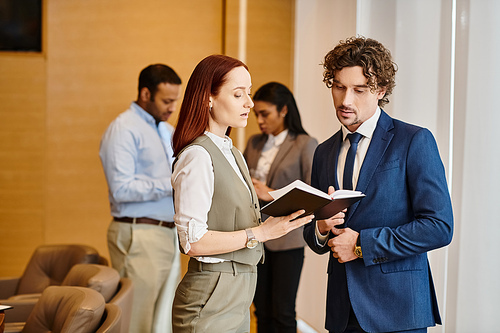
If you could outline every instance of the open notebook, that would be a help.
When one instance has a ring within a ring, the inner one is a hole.
[[[260,209],[262,213],[272,216],[285,216],[303,208],[306,212],[302,216],[314,214],[316,219],[326,219],[333,216],[339,212],[365,197],[363,193],[359,191],[343,190],[337,190],[331,196],[299,180],[295,181],[280,189],[268,193],[275,199]]]

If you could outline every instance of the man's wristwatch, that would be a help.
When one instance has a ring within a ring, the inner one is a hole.
[[[246,247],[250,249],[251,249],[255,248],[258,244],[259,242],[255,237],[251,229],[245,229],[245,231],[247,235],[247,240]]]
[[[363,258],[360,242],[360,237],[358,234],[358,236],[354,250],[354,254],[359,258]]]

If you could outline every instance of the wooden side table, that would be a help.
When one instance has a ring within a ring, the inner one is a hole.
[[[11,306],[5,305],[0,305],[0,333],[3,333],[5,328],[5,310],[13,308]]]

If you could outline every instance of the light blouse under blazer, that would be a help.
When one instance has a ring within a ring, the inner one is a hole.
[[[289,133],[282,144],[270,168],[267,178],[267,186],[273,189],[279,189],[298,179],[310,184],[312,164],[314,152],[318,144],[317,140],[308,135],[302,134],[297,135]],[[302,235],[303,231],[301,227],[280,238],[265,242],[265,247],[272,251],[280,251],[300,248],[305,246],[305,242]],[[243,155],[247,162],[249,169],[256,169],[263,148],[267,140],[268,136],[263,134],[258,134],[250,137]],[[261,207],[267,203],[261,201]],[[269,216],[263,215],[263,221]]]

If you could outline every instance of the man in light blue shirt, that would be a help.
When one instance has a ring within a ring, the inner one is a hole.
[[[175,291],[180,275],[180,263],[176,229],[173,220],[174,213],[171,180],[171,167],[173,159],[173,153],[171,145],[172,126],[166,122],[175,109],[181,92],[181,78],[169,67],[162,64],[153,64],[142,70],[139,77],[138,96],[136,101],[131,103],[130,108],[118,116],[110,125],[102,137],[100,148],[100,156],[108,185],[111,213],[113,220],[108,229],[108,245],[112,266],[119,271],[120,275],[132,279],[134,287],[134,300],[129,332],[171,332],[171,308]]]

